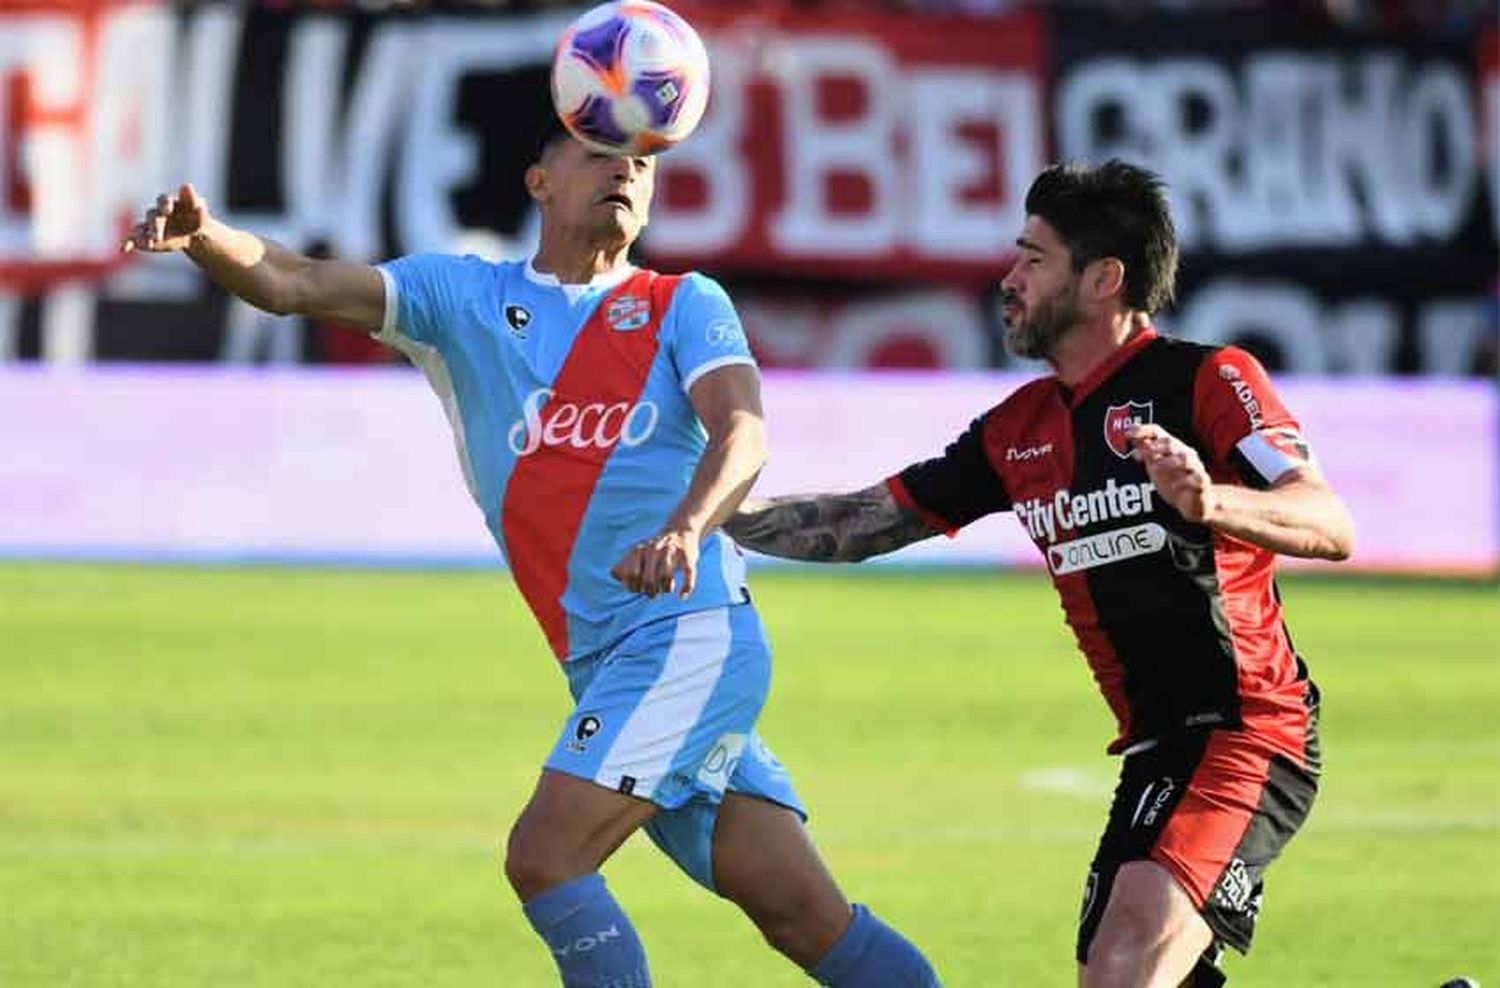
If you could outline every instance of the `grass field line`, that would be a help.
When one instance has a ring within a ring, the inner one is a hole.
[[[54,857],[109,857],[130,858],[189,855],[241,857],[299,856],[332,853],[389,853],[393,852],[452,853],[497,852],[500,842],[472,836],[332,837],[225,838],[158,835],[154,836],[17,839],[0,838],[0,855],[9,858]],[[1038,826],[989,823],[917,829],[849,828],[814,828],[815,839],[827,846],[856,844],[899,845],[1020,842],[1043,843],[1071,843],[1096,837],[1097,827],[1080,825]],[[1319,832],[1362,833],[1429,833],[1459,831],[1500,831],[1500,813],[1422,814],[1406,813],[1314,815],[1309,827]]]

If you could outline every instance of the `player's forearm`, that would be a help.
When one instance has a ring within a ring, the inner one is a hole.
[[[297,312],[296,274],[311,260],[247,231],[236,229],[211,218],[201,231],[194,236],[185,252],[210,278],[228,291],[261,309],[278,314]]]
[[[1354,523],[1342,501],[1325,487],[1304,485],[1268,490],[1255,490],[1234,485],[1215,485],[1213,514],[1204,521],[1216,530],[1280,554],[1306,558],[1318,558],[1338,561],[1349,558],[1354,544]]]
[[[723,528],[743,546],[776,557],[817,562],[856,562],[891,551],[937,533],[933,528],[915,513],[897,504],[884,483],[863,490],[844,494],[787,496],[746,502],[734,516],[726,521]]]
[[[667,528],[674,530],[692,530],[701,536],[719,526],[734,513],[750,490],[766,461],[767,453],[764,425],[759,416],[746,413],[738,416],[724,433],[711,439],[695,471],[686,494],[668,521]]]

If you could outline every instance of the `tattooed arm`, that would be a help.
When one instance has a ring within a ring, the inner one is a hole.
[[[746,501],[722,527],[741,545],[769,555],[799,560],[823,562],[855,562],[891,551],[940,533],[915,511],[898,503],[884,482],[854,493],[792,496]]]

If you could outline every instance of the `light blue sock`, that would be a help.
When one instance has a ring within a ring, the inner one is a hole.
[[[536,896],[523,905],[523,910],[534,929],[548,945],[561,974],[564,988],[652,988],[645,955],[639,937],[617,902],[608,891],[601,875],[593,873],[576,878]]]
[[[831,988],[940,988],[940,983],[932,967],[916,946],[860,904],[854,904],[853,919],[848,929],[810,973],[817,982]]]

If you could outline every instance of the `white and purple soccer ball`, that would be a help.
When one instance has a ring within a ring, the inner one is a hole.
[[[610,154],[625,156],[656,153],[677,144],[695,130],[707,105],[709,85],[708,57],[700,37],[687,21],[667,7],[645,0],[623,0],[599,5],[579,16],[563,33],[553,58],[551,77],[552,98],[559,118],[573,135],[590,148]]]

